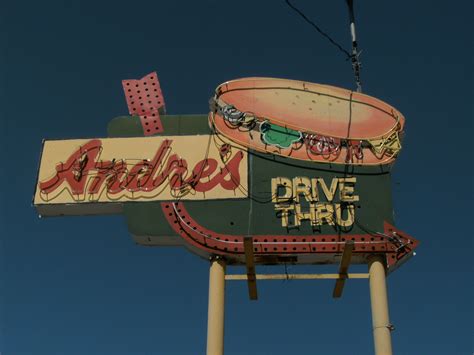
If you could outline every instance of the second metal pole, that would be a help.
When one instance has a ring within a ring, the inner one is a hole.
[[[224,351],[224,326],[225,292],[225,260],[218,258],[213,258],[211,262],[209,280],[209,293],[208,316],[207,350],[207,355],[223,355]]]
[[[390,333],[392,327],[389,320],[388,303],[386,285],[385,267],[383,257],[379,255],[374,255],[369,257],[369,279],[373,329],[373,333],[375,349],[375,355],[392,355],[391,335]]]

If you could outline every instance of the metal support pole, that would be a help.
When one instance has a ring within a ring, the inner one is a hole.
[[[390,333],[393,327],[389,321],[388,302],[387,297],[385,267],[384,260],[381,255],[374,255],[369,257],[368,263],[369,267],[369,279],[371,303],[374,342],[375,348],[375,355],[392,355],[391,335]]]
[[[225,261],[220,258],[212,258],[211,262],[209,280],[209,292],[208,315],[207,351],[207,355],[223,355],[224,351],[224,326],[225,282]]]

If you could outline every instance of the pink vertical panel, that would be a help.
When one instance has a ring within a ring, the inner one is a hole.
[[[164,100],[156,71],[153,72],[138,80],[135,79],[123,80],[122,83],[130,115],[139,115],[145,135],[147,136],[162,132],[163,128],[159,114],[159,109],[165,107]]]

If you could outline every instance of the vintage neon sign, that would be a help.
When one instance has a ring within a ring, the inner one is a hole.
[[[209,115],[163,115],[158,120],[159,107],[142,115],[134,114],[142,105],[140,91],[157,84],[150,76],[136,83],[124,82],[131,116],[118,117],[109,122],[108,131],[110,136],[131,138],[111,138],[44,141],[34,200],[38,213],[43,216],[121,213],[125,215],[129,231],[137,243],[144,245],[185,245],[193,252],[206,258],[219,254],[231,263],[245,263],[243,240],[252,234],[255,255],[260,263],[290,262],[304,264],[334,263],[348,239],[354,242],[353,263],[364,263],[368,252],[386,254],[387,265],[391,267],[412,253],[418,242],[393,226],[390,190],[390,167],[401,147],[399,139],[403,130],[404,118],[398,111],[375,99],[345,90],[314,84],[267,79],[239,80],[223,84],[224,91],[218,91]]]

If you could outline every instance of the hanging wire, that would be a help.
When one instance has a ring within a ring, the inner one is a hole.
[[[308,23],[313,27],[332,44],[337,47],[340,51],[344,53],[349,60],[352,56],[350,52],[346,50],[340,45],[336,42],[326,33],[315,23],[311,20],[300,10],[292,4],[289,0],[285,0],[286,4],[297,13]]]
[[[334,40],[325,32],[314,22],[307,17],[302,11],[292,4],[289,0],[285,0],[286,4],[293,10],[298,14],[332,44],[340,50],[346,56],[346,60],[351,60],[351,63],[354,74],[357,90],[357,92],[362,92],[362,89],[360,75],[361,63],[359,58],[361,53],[358,49],[355,31],[355,20],[353,6],[353,0],[346,0],[348,7],[349,13],[350,27],[352,43],[352,48],[351,52],[345,49],[339,44]]]

